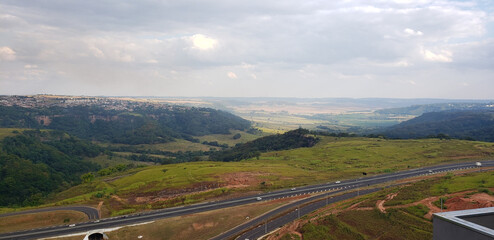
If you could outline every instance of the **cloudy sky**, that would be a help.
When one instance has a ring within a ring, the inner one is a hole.
[[[0,94],[30,94],[43,93],[77,95],[147,96],[292,97],[359,97],[494,99],[494,0],[437,1],[429,0],[269,0],[234,1],[230,0],[178,0],[170,1],[148,0],[0,0]]]

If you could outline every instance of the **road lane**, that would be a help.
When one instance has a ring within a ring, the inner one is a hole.
[[[99,213],[97,209],[92,207],[84,206],[65,206],[63,207],[55,207],[36,209],[23,211],[0,214],[0,218],[3,217],[19,215],[37,213],[44,212],[48,212],[62,210],[66,210],[77,211],[82,212],[87,215],[90,220],[97,219],[99,219]]]
[[[98,222],[92,222],[80,223],[73,227],[69,227],[66,225],[4,234],[0,234],[0,239],[29,239],[50,237],[106,228],[116,227],[151,221],[164,218],[179,216],[218,209],[258,202],[257,197],[261,197],[263,201],[271,200],[286,197],[324,191],[334,191],[329,194],[334,194],[357,187],[368,186],[410,177],[431,174],[458,169],[475,167],[475,162],[470,162],[428,167],[387,174],[368,177],[358,179],[342,180],[340,184],[331,183],[300,187],[293,191],[289,189],[234,199],[196,204],[188,206],[177,207],[111,218],[102,219]],[[494,161],[482,161],[483,166],[494,166]]]

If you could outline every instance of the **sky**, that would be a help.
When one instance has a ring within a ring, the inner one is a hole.
[[[8,95],[49,94],[101,96],[158,96],[271,97],[327,98],[336,97],[364,98],[368,97],[397,98],[494,99],[494,0],[437,1],[431,0],[247,0],[242,1],[222,0],[176,0],[172,1],[146,0],[133,1],[127,0],[0,0],[0,94]]]

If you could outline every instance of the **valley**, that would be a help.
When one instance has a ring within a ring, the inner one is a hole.
[[[33,194],[23,204],[5,205],[0,209],[1,213],[48,207],[82,205],[96,207],[102,219],[144,214],[159,210],[217,201],[225,201],[287,189],[297,189],[312,185],[370,177],[445,164],[459,164],[466,162],[490,160],[494,154],[494,143],[441,137],[413,139],[393,139],[377,134],[362,135],[358,133],[363,129],[371,129],[356,121],[352,122],[357,128],[339,124],[336,132],[324,127],[323,122],[312,122],[311,130],[300,128],[305,121],[286,112],[282,113],[301,125],[297,126],[284,120],[274,124],[273,119],[253,120],[252,128],[226,113],[217,113],[222,122],[214,120],[196,121],[204,117],[208,118],[217,110],[203,109],[199,106],[177,107],[172,106],[160,107],[158,102],[140,103],[132,108],[116,110],[107,106],[100,108],[90,100],[81,106],[64,106],[60,108],[53,102],[42,111],[31,105],[27,108],[20,108],[16,105],[4,108],[3,123],[5,128],[0,128],[0,137],[2,148],[11,159],[20,158],[30,162],[48,152],[54,156],[67,156],[94,168],[74,174],[72,180],[60,187]],[[88,138],[88,132],[97,131],[95,125],[113,123],[113,130],[101,132]],[[73,121],[68,128],[57,124],[57,112],[66,112],[64,118]],[[174,124],[174,130],[152,114],[157,113],[165,109],[161,114],[175,120],[165,120]],[[68,218],[76,223],[86,220],[63,217],[45,226],[66,224]],[[9,221],[25,221],[18,226],[29,226],[30,218],[20,217]],[[47,125],[36,117],[42,114],[52,116]],[[182,112],[192,111],[187,121],[180,121]],[[135,100],[118,100],[120,105],[129,106]],[[197,225],[188,234],[198,234],[202,228]],[[38,124],[36,129],[25,128],[27,122]],[[109,114],[107,118],[94,117],[90,111],[97,111],[100,117]],[[357,117],[364,123],[375,117]],[[112,131],[124,131],[113,139]],[[206,124],[210,130],[199,129],[200,124]],[[150,104],[146,111],[142,109],[139,104]],[[128,129],[127,123],[133,124],[138,128]],[[317,115],[313,115],[311,119],[322,119]],[[267,209],[255,213],[261,216]],[[24,115],[12,114],[20,110]],[[202,112],[200,118],[194,111]],[[203,223],[214,227],[218,224]],[[174,109],[182,109],[177,114]],[[114,121],[124,121],[115,125]],[[33,164],[43,164],[34,160]],[[216,128],[223,123],[228,125]]]

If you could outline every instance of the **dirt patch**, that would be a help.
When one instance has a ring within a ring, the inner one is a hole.
[[[447,206],[447,211],[452,211],[470,209],[482,208],[489,207],[493,207],[494,205],[494,196],[491,196],[485,193],[480,193],[472,195],[468,198],[462,197],[457,196],[447,200],[445,204],[446,208]]]
[[[209,191],[220,188],[245,188],[258,185],[263,181],[258,177],[267,175],[266,173],[254,172],[236,172],[234,173],[230,173],[224,174],[219,177],[218,181],[214,182],[204,182],[196,183],[192,186],[187,188],[171,189],[165,189],[159,192],[151,193],[144,195],[134,196],[130,196],[127,201],[131,204],[156,203],[154,202],[164,201],[190,194],[194,194],[201,193]]]
[[[206,228],[210,228],[214,227],[219,223],[213,222],[207,222],[203,224],[199,223],[192,223],[192,228],[195,230],[200,230]]]
[[[230,173],[224,174],[220,177],[221,181],[226,183],[226,187],[231,188],[242,188],[251,186],[255,186],[261,183],[263,181],[259,179],[259,176],[263,176],[267,175],[266,173],[252,172],[236,172],[234,173]]]
[[[172,189],[165,189],[161,191],[157,192],[151,192],[139,195],[140,196],[129,196],[127,201],[131,204],[156,203],[154,202],[164,201],[172,199],[186,195],[193,194],[201,193],[224,187],[225,184],[216,182],[203,182],[199,183],[196,183],[190,187],[186,188]]]
[[[404,208],[421,204],[427,206],[430,210],[424,217],[428,219],[432,219],[432,214],[434,213],[451,211],[471,209],[481,208],[488,207],[494,207],[494,196],[489,195],[485,193],[477,193],[469,196],[467,196],[475,191],[464,191],[456,193],[433,197],[429,197],[413,203],[408,204],[389,207],[387,208]],[[452,197],[444,202],[445,209],[441,210],[440,208],[433,204],[433,202],[438,201],[440,197]],[[376,207],[382,201],[386,200],[377,200]]]
[[[384,205],[385,202],[392,199],[398,195],[398,193],[391,193],[386,196],[386,199],[382,200],[378,200],[376,203],[376,207],[383,213],[387,213],[386,212]]]

